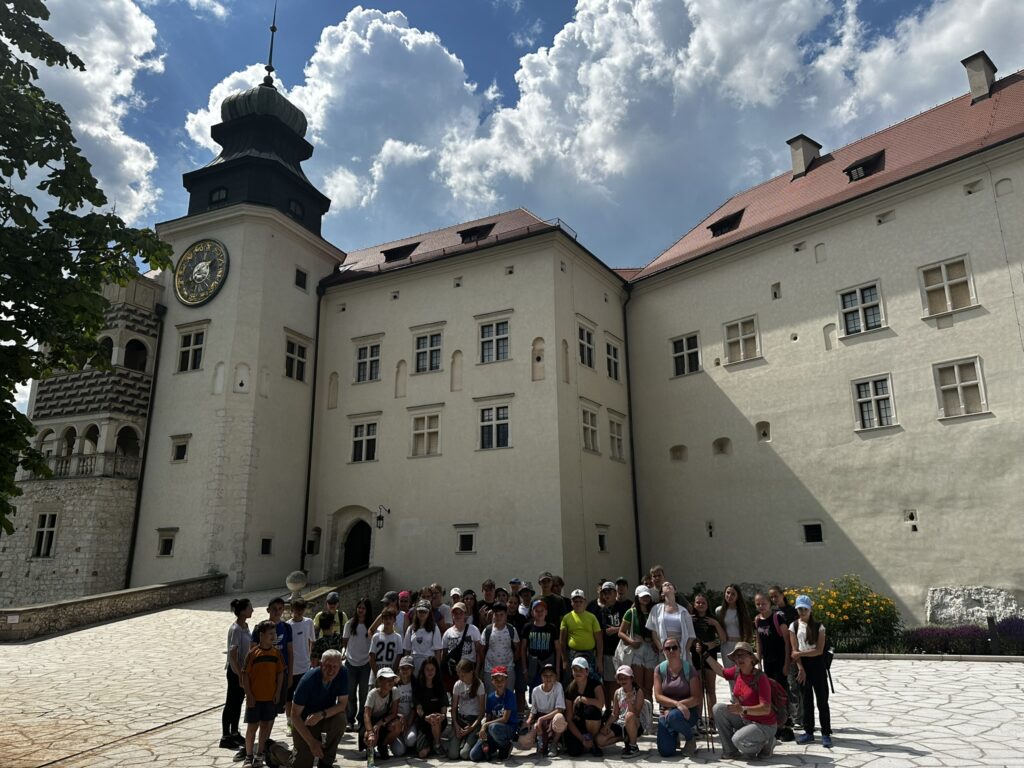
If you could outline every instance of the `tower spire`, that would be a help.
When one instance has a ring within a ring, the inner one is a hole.
[[[275,70],[273,63],[274,40],[277,29],[276,24],[276,20],[277,0],[275,0],[272,23],[269,29],[271,33],[268,59],[268,63],[265,67],[267,74],[263,80],[263,85],[274,88],[272,75]]]

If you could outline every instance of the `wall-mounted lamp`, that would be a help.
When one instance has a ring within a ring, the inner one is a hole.
[[[376,525],[377,529],[383,529],[385,520],[385,514],[390,515],[391,511],[390,509],[381,504],[378,508],[378,514],[376,517]]]

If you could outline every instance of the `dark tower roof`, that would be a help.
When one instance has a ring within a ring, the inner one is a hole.
[[[239,203],[253,203],[276,208],[316,234],[320,234],[322,216],[329,210],[330,200],[312,185],[303,172],[301,163],[312,155],[313,147],[304,138],[307,127],[306,116],[274,87],[272,77],[273,36],[270,57],[266,68],[268,73],[262,84],[226,98],[221,105],[221,122],[211,128],[211,136],[222,148],[220,154],[203,168],[184,174],[182,182],[190,194],[188,213],[192,215]],[[276,8],[271,33],[276,32]]]

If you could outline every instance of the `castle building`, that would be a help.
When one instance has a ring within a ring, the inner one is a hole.
[[[319,236],[328,201],[304,176],[306,118],[268,83],[228,98],[212,134],[224,150],[210,165],[185,175],[189,214],[157,228],[174,249],[175,271],[140,279],[110,297],[113,373],[82,371],[35,383],[31,413],[56,470],[53,480],[24,477],[16,531],[0,548],[4,600],[112,588],[121,576],[132,587],[222,571],[232,591],[276,587],[297,567],[321,583],[372,565],[384,567],[387,586],[465,585],[550,570],[583,587],[660,561],[683,590],[698,581],[806,583],[854,572],[895,597],[909,621],[925,620],[929,587],[982,584],[1023,595],[1021,501],[1024,445],[1024,76],[995,79],[995,65],[982,52],[963,61],[972,92],[828,154],[807,135],[790,139],[792,170],[733,197],[644,268],[611,270],[567,226],[518,209],[346,254]],[[145,445],[139,479],[125,473],[131,445]],[[104,574],[61,586],[53,577],[72,568]],[[119,493],[116,504],[88,500]]]

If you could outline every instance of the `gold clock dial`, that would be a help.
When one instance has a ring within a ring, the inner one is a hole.
[[[177,265],[174,282],[176,296],[181,303],[187,306],[199,306],[211,300],[223,285],[227,275],[229,262],[226,248],[220,242],[210,239],[204,239],[193,244],[183,253]]]

